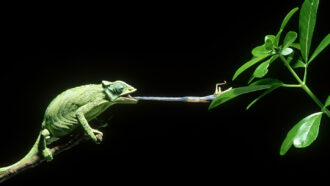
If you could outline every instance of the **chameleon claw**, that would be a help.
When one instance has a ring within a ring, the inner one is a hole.
[[[100,131],[95,129],[92,129],[93,133],[96,135],[97,134],[102,135],[104,134]]]
[[[94,134],[95,138],[93,138],[93,140],[96,144],[100,144],[102,141],[103,137],[103,133],[101,131],[94,129],[92,129],[92,131]]]
[[[103,138],[103,136],[98,134],[96,136],[97,140],[97,144],[100,144],[102,142]]]

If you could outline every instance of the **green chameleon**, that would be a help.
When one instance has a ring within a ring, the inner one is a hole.
[[[112,105],[117,104],[134,104],[138,101],[129,95],[137,90],[133,87],[122,81],[108,82],[110,81],[104,81],[100,84],[93,84],[81,86],[67,90],[57,96],[49,105],[46,110],[39,135],[33,147],[25,157],[14,164],[6,167],[0,168],[0,173],[9,169],[19,164],[25,160],[39,153],[48,161],[52,161],[53,157],[51,151],[47,146],[53,142],[58,140],[63,137],[72,134],[78,127],[82,127],[89,137],[96,143],[100,143],[96,136],[98,134],[103,135],[101,131],[91,128],[88,122],[94,119],[101,114]]]

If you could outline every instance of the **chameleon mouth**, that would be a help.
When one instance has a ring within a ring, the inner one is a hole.
[[[136,102],[137,102],[137,99],[136,99],[130,95],[132,93],[136,91],[137,90],[132,90],[134,91],[131,91],[125,94],[121,95],[121,98],[125,100]]]
[[[128,94],[123,97],[131,100],[137,100],[129,94]]]

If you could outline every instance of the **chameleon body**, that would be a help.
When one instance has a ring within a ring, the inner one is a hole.
[[[0,173],[9,169],[14,166],[24,163],[25,160],[39,153],[48,161],[51,161],[53,158],[52,154],[47,145],[65,136],[72,134],[78,127],[82,127],[87,134],[95,143],[99,143],[99,142],[95,135],[98,134],[102,135],[102,132],[92,128],[89,124],[89,122],[101,114],[112,105],[117,104],[134,104],[138,101],[128,94],[135,92],[135,88],[122,81],[109,82],[103,80],[101,84],[93,84],[81,86],[67,90],[58,95],[49,105],[46,110],[39,135],[33,147],[25,157],[16,163],[7,167],[0,168]]]

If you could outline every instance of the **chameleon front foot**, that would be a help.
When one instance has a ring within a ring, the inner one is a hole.
[[[96,144],[100,144],[102,142],[103,134],[101,131],[94,129],[92,129],[92,131],[94,135],[92,138],[93,140]]]

